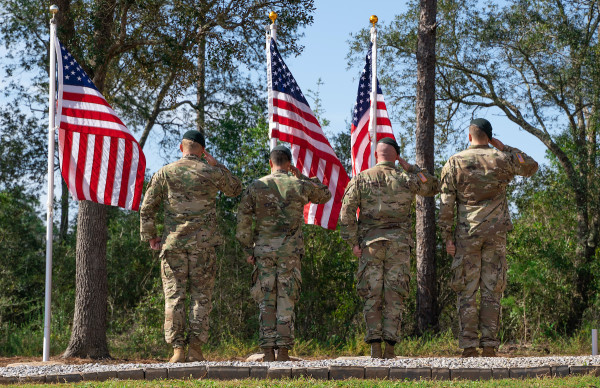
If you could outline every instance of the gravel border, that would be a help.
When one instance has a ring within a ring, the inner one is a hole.
[[[20,382],[60,382],[99,381],[111,379],[129,380],[182,379],[188,378],[197,379],[205,378],[216,379],[267,378],[290,378],[303,376],[333,380],[353,378],[408,379],[457,379],[476,380],[496,378],[528,378],[540,376],[554,376],[559,377],[577,374],[593,374],[600,377],[600,356],[547,356],[549,357],[483,358],[398,358],[390,360],[372,359],[368,357],[352,357],[324,360],[277,362],[270,363],[233,361],[223,362],[211,362],[138,364],[134,363],[118,364],[106,364],[94,363],[75,365],[46,365],[36,366],[26,365],[0,368],[0,384]]]

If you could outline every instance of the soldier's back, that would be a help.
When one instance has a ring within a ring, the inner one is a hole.
[[[304,222],[303,217],[304,207],[309,201],[305,186],[307,182],[299,179],[290,174],[283,172],[276,172],[254,181],[249,188],[254,198],[256,223],[255,232],[258,236],[255,247],[255,251],[258,255],[277,251],[281,254],[303,253],[302,226]]]
[[[411,203],[414,197],[414,191],[411,187],[413,183],[407,174],[395,167],[393,163],[380,163],[375,166],[360,173],[357,177],[357,184],[361,195],[359,221],[362,227],[367,229],[380,228],[395,228],[401,226],[410,216]]]
[[[452,167],[457,191],[457,199],[459,204],[472,205],[483,205],[500,197],[505,197],[506,187],[515,176],[509,155],[487,146],[474,146],[456,154],[451,157],[449,161]]]

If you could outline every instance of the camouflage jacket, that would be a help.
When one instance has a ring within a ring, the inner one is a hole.
[[[530,157],[516,148],[505,146],[504,151],[500,151],[487,145],[474,145],[465,150],[454,155],[450,158],[443,168],[441,176],[441,203],[438,224],[442,232],[442,237],[447,241],[453,238],[452,228],[454,224],[455,208],[458,208],[457,233],[472,235],[478,232],[489,233],[500,231],[507,231],[512,229],[506,195],[506,187],[515,175],[530,177],[538,170],[538,164]]]
[[[331,196],[329,189],[316,178],[310,179],[304,176],[299,179],[290,173],[279,170],[252,182],[244,193],[238,208],[236,237],[242,245],[247,255],[262,256],[274,253],[280,256],[300,255],[304,253],[304,247],[302,229],[304,222],[303,214],[304,206],[310,202],[317,204],[325,203],[330,200]],[[255,224],[253,229],[253,219]]]
[[[160,205],[164,203],[164,217],[163,250],[178,249],[189,247],[208,247],[222,244],[222,237],[217,227],[216,212],[216,197],[219,190],[228,196],[238,196],[242,190],[241,181],[222,165],[212,166],[196,155],[186,155],[179,160],[163,167],[153,176],[144,197],[140,212],[141,228],[140,227],[141,239],[145,241],[157,237],[155,217]]]
[[[417,166],[412,165],[408,173],[401,169],[396,167],[393,162],[380,162],[375,166],[360,173],[351,180],[347,187],[345,192],[340,216],[341,236],[350,246],[359,245],[368,245],[379,240],[389,240],[412,245],[411,220],[411,205],[416,193],[423,196],[433,196],[437,191],[438,181],[436,177],[421,169]],[[361,210],[357,220],[357,209]]]

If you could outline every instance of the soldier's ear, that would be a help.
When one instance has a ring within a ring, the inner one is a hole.
[[[470,132],[468,135],[468,138],[469,142],[472,142],[472,136]]]
[[[183,151],[183,147],[181,143],[179,147],[179,148],[182,153]]]
[[[273,168],[273,163],[270,159],[269,162],[270,168]]]

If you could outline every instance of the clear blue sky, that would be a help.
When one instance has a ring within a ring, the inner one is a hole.
[[[370,27],[369,18],[372,14],[378,15],[379,23],[386,23],[392,20],[395,15],[406,11],[406,1],[379,0],[371,1],[348,0],[343,2],[327,0],[315,0],[316,10],[313,24],[305,29],[305,36],[300,42],[306,47],[300,56],[285,59],[292,73],[305,94],[308,89],[315,90],[319,77],[324,83],[319,90],[325,117],[331,121],[329,129],[334,132],[349,131],[351,117],[350,113],[355,101],[358,86],[357,77],[364,65],[362,62],[348,71],[347,66],[348,41],[351,33],[357,33],[361,28]],[[543,161],[546,148],[537,138],[522,130],[515,124],[506,119],[498,109],[480,110],[480,115],[490,120],[499,139],[510,145],[520,148],[539,161]],[[395,134],[403,130],[399,124],[392,122]],[[387,91],[383,89],[384,97]]]

